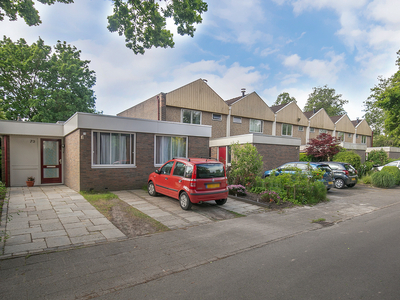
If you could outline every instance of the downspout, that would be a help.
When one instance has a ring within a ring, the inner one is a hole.
[[[309,142],[310,128],[310,120],[308,120],[308,125],[306,131],[306,146]]]
[[[353,143],[356,144],[357,128],[355,128],[355,132],[353,138]]]
[[[158,120],[160,120],[160,97],[161,96],[157,95],[157,100],[158,106],[157,104],[158,114]]]
[[[227,120],[227,129],[226,136],[229,137],[230,137],[230,130],[231,114],[231,106],[229,106],[229,110]]]
[[[278,115],[274,114],[274,121],[272,127],[272,136],[276,136],[276,122],[277,116]]]
[[[3,144],[4,150],[3,157],[5,168],[5,186],[8,187],[9,187],[9,176],[8,172],[9,166],[8,161],[8,140],[9,136],[4,136],[3,140]]]

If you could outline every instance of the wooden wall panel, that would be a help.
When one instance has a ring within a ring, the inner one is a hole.
[[[270,121],[274,121],[274,114],[272,110],[268,106],[259,96],[257,93],[254,92],[248,95],[247,95],[238,101],[231,105],[231,114],[234,116],[245,117],[253,119],[265,120]]]

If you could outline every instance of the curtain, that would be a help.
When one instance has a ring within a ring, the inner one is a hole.
[[[186,157],[186,138],[179,137],[156,136],[156,164],[162,164],[166,162],[174,157]]]
[[[110,134],[108,133],[100,133],[100,164],[110,164]]]

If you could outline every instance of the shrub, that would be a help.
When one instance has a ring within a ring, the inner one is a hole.
[[[313,156],[309,155],[306,155],[308,154],[301,152],[303,153],[300,153],[299,157],[299,161],[305,161],[309,162],[313,161]]]
[[[371,177],[373,185],[377,187],[384,188],[389,188],[394,186],[395,184],[395,180],[394,176],[390,173],[385,171],[375,172]]]
[[[373,169],[373,165],[375,165],[371,162],[367,161],[366,162],[362,164],[358,170],[358,175],[361,177],[368,174]]]
[[[340,152],[333,157],[333,161],[341,162],[345,162],[351,164],[356,170],[360,169],[361,163],[361,158],[359,155],[352,151],[343,151],[345,152]]]
[[[228,175],[228,179],[229,183],[234,184],[241,184],[246,186],[251,186],[255,183],[255,178],[261,174],[261,170],[263,165],[262,157],[258,152],[255,146],[248,143],[244,145],[240,145],[238,144],[232,144],[232,158],[231,167]]]
[[[278,204],[280,204],[281,199],[279,195],[279,194],[274,191],[269,191],[267,190],[260,193],[260,197],[264,200],[266,200],[270,202],[274,202]]]
[[[245,196],[246,194],[246,188],[244,186],[240,185],[229,185],[228,187],[229,193],[230,195],[239,196]]]
[[[382,149],[378,150],[375,150],[371,151],[368,155],[367,161],[371,163],[373,164],[371,165],[383,165],[387,164],[389,160],[388,157],[387,153]]]
[[[367,175],[369,176],[365,176],[362,178],[362,182],[365,184],[370,184],[372,183],[372,179],[371,176]]]
[[[381,171],[384,171],[389,173],[392,174],[395,180],[395,184],[398,185],[400,185],[400,169],[395,166],[384,166]]]

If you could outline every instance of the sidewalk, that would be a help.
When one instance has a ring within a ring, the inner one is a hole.
[[[0,231],[2,238],[0,245],[0,258],[4,258],[51,251],[62,250],[128,238],[78,193],[63,185],[51,186],[9,188],[9,200],[4,206]],[[152,197],[142,190],[131,190],[114,192],[120,199],[158,221],[171,229],[185,228],[215,222],[215,220],[201,214],[201,207],[195,211],[185,211],[180,208],[178,201],[167,197]],[[222,208],[245,215],[262,212],[265,210],[258,206],[231,199]],[[223,209],[217,206],[212,209]]]
[[[89,299],[116,291],[221,259],[306,232],[323,228],[320,224],[312,223],[312,220],[323,218],[340,226],[340,222],[381,209],[400,209],[399,188],[386,190],[354,187],[346,196],[341,196],[337,193],[330,193],[331,201],[311,207],[302,207],[281,211],[252,214],[244,218],[238,218],[175,230],[162,233],[72,250],[8,259],[0,260],[0,293],[4,299]],[[327,227],[322,230],[328,230],[333,227]]]

